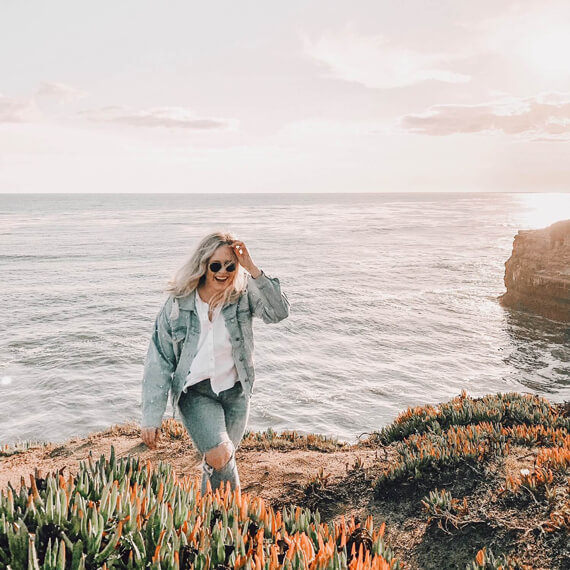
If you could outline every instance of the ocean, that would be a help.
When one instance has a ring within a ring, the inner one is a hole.
[[[349,441],[381,428],[407,407],[448,400],[464,390],[473,396],[507,390],[540,394],[555,402],[570,400],[570,326],[501,307],[497,299],[504,291],[504,270],[517,230],[539,227],[570,216],[570,194],[411,194],[77,195],[0,195],[0,445],[25,440],[60,441],[140,418],[140,388],[144,359],[154,319],[165,298],[164,285],[202,236],[214,229],[229,229],[246,243],[256,264],[269,275],[278,277],[291,303],[290,319],[274,325],[255,322],[257,379],[248,429],[296,430],[301,433],[316,432]]]

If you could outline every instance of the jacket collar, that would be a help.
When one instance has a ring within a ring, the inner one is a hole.
[[[196,311],[196,297],[197,291],[195,290],[187,296],[178,299],[180,309],[192,311]]]

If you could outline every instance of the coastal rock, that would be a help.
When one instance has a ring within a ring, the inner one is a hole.
[[[504,281],[507,292],[499,298],[504,306],[530,311],[556,321],[570,322],[570,220],[562,220],[544,229],[519,231],[514,240],[512,255],[505,264],[505,274]]]

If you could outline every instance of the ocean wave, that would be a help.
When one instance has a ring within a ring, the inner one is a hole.
[[[88,254],[61,254],[57,255],[43,254],[0,254],[0,260],[4,259],[11,260],[31,260],[35,261],[40,260],[64,260],[80,258],[86,258]]]

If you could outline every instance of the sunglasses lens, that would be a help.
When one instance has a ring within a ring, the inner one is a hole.
[[[212,272],[216,273],[221,270],[222,266],[223,265],[219,262],[212,262],[209,267]],[[226,271],[231,272],[235,271],[236,267],[235,263],[231,263],[226,267]]]

